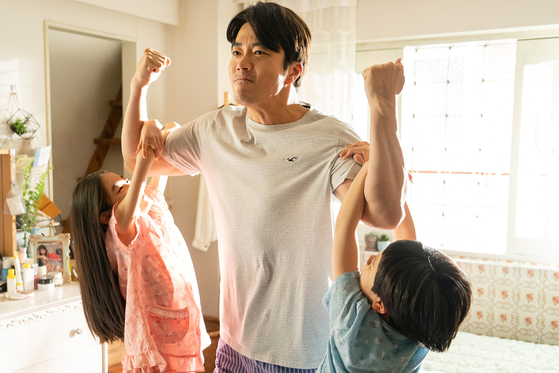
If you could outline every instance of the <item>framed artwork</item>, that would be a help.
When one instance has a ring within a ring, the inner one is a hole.
[[[66,233],[62,233],[54,236],[30,235],[29,240],[30,247],[34,257],[34,261],[38,263],[39,258],[43,258],[43,263],[47,268],[47,273],[57,271],[63,273],[63,282],[68,284],[71,280],[71,277],[69,265],[69,254],[70,234]]]

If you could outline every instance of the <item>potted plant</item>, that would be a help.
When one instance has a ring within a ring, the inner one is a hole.
[[[29,236],[37,221],[37,212],[42,200],[45,184],[45,179],[49,169],[43,173],[35,188],[31,189],[31,182],[30,177],[32,164],[31,164],[25,168],[24,175],[24,181],[22,189],[22,201],[25,208],[25,213],[22,214],[21,219],[21,225],[24,235],[24,247],[27,252],[28,246]]]
[[[385,249],[390,243],[389,237],[385,234],[383,234],[379,237],[377,245],[378,251],[381,251]]]
[[[19,118],[16,118],[16,119],[10,122],[9,123],[10,129],[15,133],[21,137],[22,136],[28,131],[26,124],[27,124],[28,120],[23,120]]]
[[[36,121],[33,115],[19,108],[7,121],[9,128],[16,134],[20,137],[24,139],[29,140],[33,137],[39,128],[39,125]]]
[[[378,236],[372,232],[370,232],[365,235],[365,250],[370,251],[378,251],[377,246],[377,244]]]

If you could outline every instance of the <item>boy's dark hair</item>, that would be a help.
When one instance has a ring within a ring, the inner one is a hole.
[[[299,61],[302,65],[302,73],[294,83],[296,89],[300,86],[302,78],[306,70],[311,39],[311,34],[309,29],[305,22],[294,12],[290,9],[271,2],[267,3],[258,2],[257,4],[248,7],[237,14],[230,22],[227,29],[227,40],[232,44],[235,42],[238,32],[245,23],[249,24],[257,38],[265,48],[277,53],[283,50],[285,56],[284,63],[284,70],[287,70],[291,63]]]
[[[409,339],[422,344],[430,350],[441,352],[447,350],[457,333],[459,326],[466,316],[470,308],[472,293],[469,279],[453,260],[438,250],[424,246],[419,241],[401,240],[390,244],[382,253],[372,291],[379,296],[389,316],[390,323]]]

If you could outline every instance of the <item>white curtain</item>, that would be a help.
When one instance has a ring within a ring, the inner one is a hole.
[[[291,9],[299,15],[308,25],[312,35],[312,41],[308,67],[298,94],[300,100],[310,103],[314,107],[325,114],[332,115],[347,123],[351,123],[352,115],[352,100],[353,82],[355,67],[356,19],[357,0],[274,0],[274,2]],[[245,7],[257,3],[238,0],[232,0],[238,3],[243,3]]]

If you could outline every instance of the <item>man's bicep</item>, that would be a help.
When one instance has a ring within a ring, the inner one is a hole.
[[[334,192],[335,195],[342,203],[348,191],[354,179],[345,179],[345,181],[336,188]],[[364,213],[361,219],[362,222],[371,227],[375,227],[375,226],[370,218],[372,216],[372,212],[369,205],[365,203]]]

